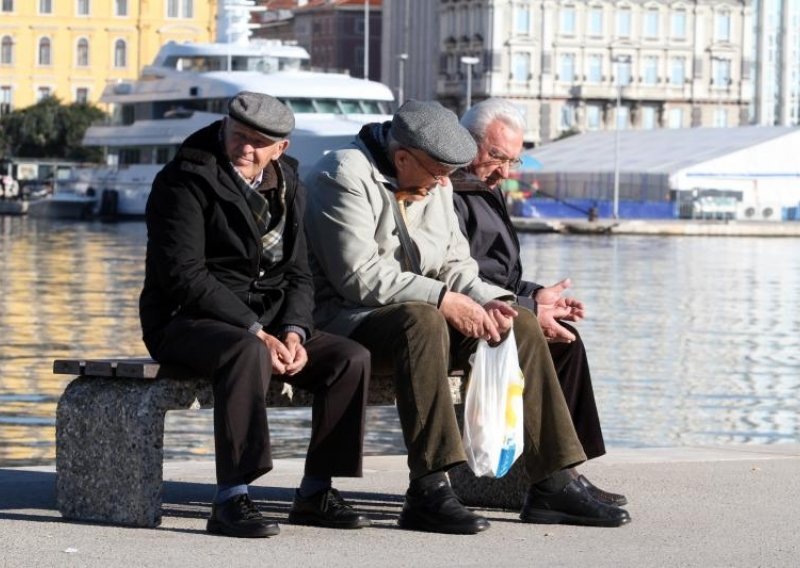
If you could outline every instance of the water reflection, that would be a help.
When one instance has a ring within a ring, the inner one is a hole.
[[[576,295],[588,304],[589,318],[579,325],[588,348],[608,445],[628,447],[737,442],[768,443],[800,441],[798,398],[800,383],[800,261],[797,239],[658,238],[522,235],[527,277],[549,284],[569,274],[575,283]],[[55,407],[69,377],[51,374],[53,358],[146,356],[139,332],[137,301],[143,275],[145,232],[142,223],[61,223],[0,216],[0,465],[48,464],[54,461]],[[168,413],[164,448],[170,459],[213,455],[210,412],[188,411]],[[309,427],[308,410],[270,412],[277,456],[303,455]],[[403,451],[394,408],[370,409],[367,449],[370,453]]]

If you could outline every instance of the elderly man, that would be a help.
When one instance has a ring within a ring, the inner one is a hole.
[[[466,459],[447,382],[449,365],[465,365],[479,338],[496,341],[513,325],[526,384],[523,396],[525,449],[523,460],[533,483],[520,517],[530,522],[570,522],[616,526],[629,521],[626,511],[594,501],[583,487],[561,471],[585,460],[560,389],[544,337],[533,312],[508,304],[514,294],[482,281],[454,213],[449,175],[457,168],[470,164],[476,153],[476,144],[454,114],[437,103],[409,101],[399,109],[390,123],[366,125],[349,148],[329,154],[315,165],[308,177],[309,195],[306,222],[316,287],[315,321],[324,329],[349,336],[369,349],[374,367],[393,372],[398,410],[408,454],[410,481],[399,523],[402,528],[469,535],[489,528],[487,520],[462,506],[451,489],[444,472]]]
[[[139,305],[144,341],[152,356],[160,362],[180,364],[209,377],[213,383],[217,492],[206,529],[212,533],[238,537],[264,537],[279,534],[278,524],[263,517],[248,496],[248,484],[273,468],[264,399],[271,377],[314,393],[311,436],[303,478],[289,514],[290,522],[344,528],[368,526],[368,519],[351,508],[331,485],[331,476],[360,476],[366,392],[370,372],[368,351],[349,339],[314,331],[312,323],[313,290],[302,223],[305,197],[297,178],[297,162],[284,155],[295,119],[289,108],[273,97],[245,91],[230,100],[228,116],[188,136],[173,160],[156,176],[146,210],[148,234],[145,282]]]
[[[584,304],[561,294],[572,284],[567,278],[548,288],[522,279],[519,240],[513,227],[499,185],[518,164],[523,145],[524,118],[513,104],[503,99],[488,99],[470,108],[460,122],[472,135],[478,145],[478,152],[472,163],[451,176],[454,192],[454,203],[461,230],[469,240],[472,257],[478,262],[481,278],[515,293],[517,303],[534,311],[549,342],[549,348],[578,436],[588,460],[605,454],[605,446],[592,387],[588,362],[584,345],[576,329],[560,320],[579,321],[584,315]],[[596,487],[584,476],[576,476],[592,496],[606,503],[624,505],[628,500],[622,495],[606,492]]]

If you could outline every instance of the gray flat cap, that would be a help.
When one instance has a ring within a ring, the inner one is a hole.
[[[228,110],[229,116],[234,119],[259,132],[270,139],[277,140],[286,138],[294,128],[295,120],[293,112],[281,101],[267,94],[246,91],[242,91],[230,100]]]
[[[462,167],[471,163],[477,153],[477,146],[471,134],[460,124],[456,114],[436,102],[429,102],[410,100],[401,106],[394,115],[391,125],[391,136],[401,145],[421,150],[439,163],[454,167]]]

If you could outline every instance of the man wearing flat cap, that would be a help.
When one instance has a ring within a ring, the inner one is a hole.
[[[365,401],[370,373],[369,353],[354,341],[313,329],[313,290],[302,223],[305,203],[304,189],[297,179],[297,162],[285,155],[295,120],[291,110],[273,96],[244,91],[230,100],[228,116],[190,135],[154,181],[146,210],[148,235],[145,282],[139,303],[144,342],[153,357],[161,363],[182,365],[212,381],[214,396],[214,427],[217,491],[207,529],[211,533],[240,537],[267,537],[280,532],[277,523],[262,516],[248,495],[248,484],[273,468],[265,403],[271,377],[314,393],[311,434],[304,475],[289,514],[290,522],[340,528],[361,528],[370,521],[353,509],[330,484],[333,476],[361,476]]]
[[[571,421],[541,329],[534,313],[510,304],[514,294],[482,280],[454,214],[450,173],[472,162],[478,148],[470,134],[460,125],[455,114],[434,102],[409,101],[399,109],[390,123],[365,125],[350,147],[324,156],[312,169],[306,181],[309,189],[306,225],[316,292],[315,321],[320,328],[350,337],[369,349],[375,371],[394,375],[397,406],[407,450],[410,482],[398,524],[407,529],[472,535],[490,527],[486,519],[465,508],[454,495],[444,472],[466,460],[449,389],[448,368],[465,366],[480,337],[496,343],[513,325],[525,382],[524,396],[525,468],[532,481],[541,481],[558,471],[586,460]]]

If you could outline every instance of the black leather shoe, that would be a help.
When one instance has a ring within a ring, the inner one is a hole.
[[[588,491],[591,496],[602,503],[619,507],[627,504],[628,500],[624,495],[608,492],[597,487],[593,484],[583,475],[579,475],[577,478],[580,482]]]
[[[574,479],[561,490],[555,493],[546,493],[532,486],[528,492],[520,517],[525,522],[548,524],[558,523],[580,525],[611,527],[616,527],[630,522],[630,515],[624,509],[602,503],[594,499],[580,481]]]
[[[489,528],[490,524],[485,518],[478,515],[463,506],[448,483],[443,480],[424,492],[417,492],[410,489],[406,493],[404,505],[397,524],[404,529],[453,534],[475,534]]]
[[[308,497],[303,497],[296,490],[293,504],[288,517],[290,523],[297,524],[346,529],[356,529],[370,526],[371,522],[366,516],[357,512],[344,500],[336,489],[330,488]]]
[[[209,533],[234,537],[253,538],[260,538],[278,535],[280,531],[278,524],[263,517],[247,494],[235,496],[221,504],[212,504],[212,511],[207,523],[207,529]]]

